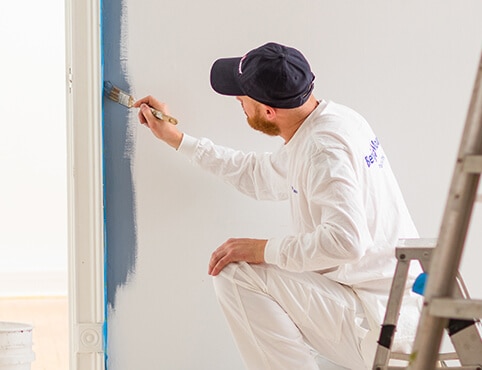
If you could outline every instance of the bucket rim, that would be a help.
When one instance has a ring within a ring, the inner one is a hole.
[[[8,322],[0,321],[0,333],[10,332],[27,331],[31,331],[33,330],[33,326],[31,324],[15,322]]]

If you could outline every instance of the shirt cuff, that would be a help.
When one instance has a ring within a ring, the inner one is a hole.
[[[199,143],[199,139],[193,137],[184,133],[180,144],[177,150],[178,152],[182,153],[191,159],[192,159],[195,153]]]
[[[264,258],[266,263],[276,265],[278,266],[281,243],[281,239],[275,238],[270,238],[272,239],[268,239],[268,241],[265,247],[264,254]]]

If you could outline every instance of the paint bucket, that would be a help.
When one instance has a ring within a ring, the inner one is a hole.
[[[35,355],[32,349],[32,332],[33,328],[31,325],[11,322],[0,322],[0,370],[31,370],[31,362],[35,359]]]

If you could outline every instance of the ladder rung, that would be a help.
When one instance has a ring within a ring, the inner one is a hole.
[[[411,354],[409,353],[391,352],[390,355],[390,359],[395,360],[401,360],[406,361],[408,362],[410,360]]]
[[[435,247],[437,242],[437,238],[414,238],[410,239],[399,239],[398,243],[398,247],[401,248],[407,248],[405,247],[414,248],[433,248]]]
[[[450,352],[446,353],[440,353],[438,357],[438,360],[441,361],[445,361],[458,360],[459,358],[458,354],[455,352]]]
[[[437,243],[437,238],[418,238],[416,239],[400,239],[398,245],[396,248],[396,256],[398,260],[411,260],[416,259],[421,260],[425,260],[429,259],[432,251],[435,247]]]
[[[467,155],[464,159],[463,168],[465,172],[470,173],[482,173],[482,155]]]
[[[440,298],[433,298],[430,304],[430,314],[435,316],[447,318],[462,319],[466,319],[468,320],[482,317],[482,300],[466,299]]]

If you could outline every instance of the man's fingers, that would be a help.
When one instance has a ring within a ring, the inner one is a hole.
[[[217,261],[214,266],[210,266],[208,273],[209,275],[214,276],[218,275],[222,270],[225,266],[232,262],[225,256]]]
[[[133,107],[139,108],[144,104],[148,106],[156,109],[164,113],[169,114],[166,103],[161,102],[152,96],[149,95],[141,99],[140,99],[133,104]]]
[[[147,125],[147,121],[142,111],[143,110],[139,110],[138,115],[138,119],[140,123],[145,125],[146,123]]]
[[[150,107],[147,105],[143,103],[144,104],[141,104],[139,113],[141,116],[139,117],[142,117],[141,123],[146,124],[150,127],[151,127],[150,123],[152,122],[156,122],[157,119],[153,114]]]
[[[209,263],[208,274],[214,276],[218,274],[226,265],[233,261],[230,260],[229,255],[222,246],[212,253],[211,258]]]
[[[160,103],[157,99],[149,95],[138,100],[133,104],[133,107],[139,108],[142,104],[146,104],[149,106],[155,107],[161,104]]]
[[[148,97],[143,97],[145,98],[140,99],[135,102],[134,101],[133,107],[138,108],[142,105],[140,104],[148,104]]]
[[[246,261],[246,262],[255,264],[264,262],[264,251],[267,241],[266,239],[230,238],[212,253],[208,270],[209,274],[215,276],[228,264],[232,262]]]
[[[208,269],[208,274],[210,275],[214,275],[213,273],[215,270],[216,266],[223,255],[221,253],[220,248],[217,248],[212,254],[209,262]]]

